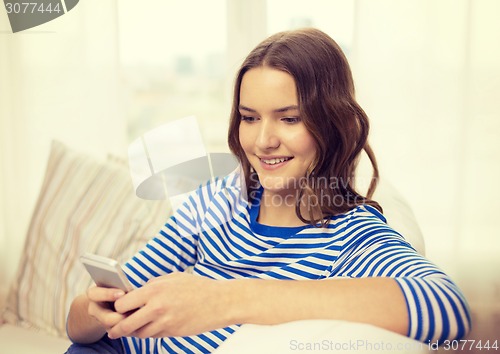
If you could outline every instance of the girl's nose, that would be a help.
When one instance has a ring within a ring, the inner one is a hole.
[[[280,146],[280,140],[277,133],[276,129],[271,122],[267,120],[263,120],[260,125],[256,141],[256,144],[259,149],[264,150],[274,149]]]

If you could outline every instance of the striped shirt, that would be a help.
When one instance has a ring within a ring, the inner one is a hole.
[[[193,273],[215,279],[249,278],[272,279],[307,279],[377,277],[392,277],[397,281],[405,297],[409,316],[409,337],[422,341],[453,339],[463,337],[470,328],[470,318],[466,302],[461,292],[448,276],[412,248],[403,237],[387,225],[384,216],[371,206],[365,205],[359,206],[343,214],[332,217],[328,226],[278,227],[262,225],[257,222],[258,205],[248,203],[242,191],[239,173],[233,174],[201,187],[191,194],[154,238],[125,265],[124,270],[134,286],[140,287],[151,278],[192,267]],[[239,328],[234,325],[193,336],[139,339],[132,337],[122,338],[126,353],[210,353]]]

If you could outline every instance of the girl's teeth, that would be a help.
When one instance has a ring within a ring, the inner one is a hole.
[[[283,162],[289,159],[287,158],[280,158],[278,159],[262,160],[263,162],[267,164],[272,165]]]

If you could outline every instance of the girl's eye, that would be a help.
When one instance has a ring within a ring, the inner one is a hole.
[[[283,117],[282,120],[283,121],[286,123],[292,124],[300,122],[302,120],[298,117]]]
[[[256,117],[248,116],[243,116],[242,114],[241,119],[241,120],[247,122],[251,122],[249,123],[256,121],[257,119]]]

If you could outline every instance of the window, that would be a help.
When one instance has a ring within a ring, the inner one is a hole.
[[[310,1],[294,0],[267,0],[267,29],[269,35],[280,31],[304,27],[317,27],[329,34],[342,48],[348,57],[353,43],[354,14],[355,14],[354,1],[334,0],[314,0]]]
[[[214,0],[210,1],[184,0],[149,0],[146,6],[130,0],[118,2],[119,56],[125,105],[124,110],[128,123],[128,140],[132,141],[144,133],[168,121],[192,115],[196,116],[207,148],[213,152],[226,150],[226,137],[232,94],[232,84],[235,72],[244,57],[254,46],[268,35],[283,30],[307,26],[317,26],[331,35],[342,47],[348,56],[353,42],[354,3],[337,0],[292,1],[278,0],[266,1]]]
[[[119,1],[118,8],[119,58],[126,105],[124,109],[128,123],[128,140],[131,141],[146,132],[168,121],[192,115],[197,117],[206,145],[216,150],[225,144],[225,133],[229,108],[226,91],[226,2],[222,0],[203,1],[189,0],[150,0],[146,3],[131,1]]]

